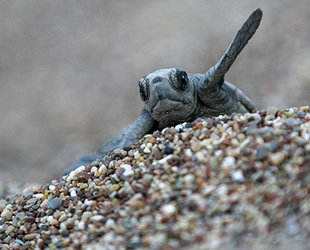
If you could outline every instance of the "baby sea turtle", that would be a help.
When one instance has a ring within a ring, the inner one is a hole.
[[[188,74],[183,70],[175,68],[165,69],[160,69],[141,78],[139,82],[140,94],[142,100],[145,104],[140,116],[135,122],[126,128],[116,137],[109,142],[100,147],[96,154],[84,156],[64,172],[67,173],[82,165],[88,166],[93,161],[103,156],[116,148],[123,148],[135,143],[145,135],[145,134],[171,126],[188,121],[192,121],[199,117],[203,118],[225,114],[252,112],[255,108],[255,104],[240,90],[230,83],[224,80],[225,73],[227,72],[237,57],[255,33],[262,19],[262,11],[258,8],[249,17],[237,33],[223,56],[216,65],[212,67],[204,74]]]

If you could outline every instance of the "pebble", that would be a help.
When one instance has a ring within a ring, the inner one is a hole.
[[[34,239],[37,235],[37,233],[30,233],[32,234],[27,234],[24,236],[25,240],[30,241]]]
[[[77,197],[77,194],[75,189],[72,189],[70,192],[70,196],[73,197]]]
[[[117,184],[114,184],[110,187],[110,191],[115,191],[119,189],[121,187]]]
[[[27,200],[26,204],[31,206],[35,204],[37,201],[37,199],[35,198],[29,198],[31,199]]]
[[[279,163],[282,163],[285,157],[285,156],[283,152],[278,152],[274,153],[270,155],[270,159],[271,163],[277,166],[281,164]]]
[[[116,227],[115,222],[113,219],[108,219],[105,224],[105,227],[109,229],[114,229]]]
[[[168,146],[164,148],[164,154],[172,154],[173,152],[173,148]]]
[[[240,171],[235,171],[233,172],[232,173],[232,179],[237,182],[244,182],[244,180],[245,180],[242,172]]]
[[[107,170],[107,167],[104,165],[103,165],[99,168],[99,172],[103,174],[106,174]]]
[[[269,151],[274,152],[278,150],[281,146],[282,145],[278,142],[274,140],[270,142],[269,145]]]
[[[6,209],[4,209],[1,214],[1,217],[6,219],[9,220],[10,220],[12,216],[12,212],[10,210]]]
[[[134,175],[134,171],[132,170],[132,166],[127,164],[125,164],[120,167],[126,170],[122,173],[125,178],[129,178],[133,176]]]
[[[272,115],[276,115],[277,111],[278,113],[278,108],[276,107],[268,107],[266,111],[267,111],[267,115],[266,113],[267,116]]]
[[[57,198],[54,198],[47,203],[45,207],[46,207],[46,209],[56,210],[57,209],[62,205],[62,200],[60,198],[56,197]]]
[[[293,126],[294,126],[298,125],[298,121],[294,118],[288,118],[285,120],[285,124],[292,127]]]
[[[261,161],[261,160],[265,159],[268,155],[268,151],[267,150],[264,146],[261,146],[257,148],[257,160]]]
[[[300,109],[301,110],[306,113],[310,112],[309,111],[309,106],[301,106]]]
[[[102,215],[95,215],[91,217],[90,216],[90,220],[95,222],[99,221],[103,221],[104,220],[104,216]]]
[[[223,160],[222,164],[222,168],[232,168],[235,162],[235,158],[231,156],[227,156],[229,157],[225,157]]]
[[[150,148],[146,147],[143,151],[145,151],[143,152],[147,154],[151,153],[151,152]]]
[[[165,216],[169,216],[173,215],[176,211],[176,209],[175,205],[171,204],[166,204],[162,206],[160,210]]]

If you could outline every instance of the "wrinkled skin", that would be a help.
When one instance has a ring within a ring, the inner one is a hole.
[[[116,148],[123,148],[135,143],[146,134],[165,127],[173,126],[186,121],[193,121],[199,117],[204,118],[226,114],[252,112],[255,108],[254,103],[240,90],[233,85],[224,80],[224,76],[240,53],[255,33],[259,25],[262,18],[262,11],[258,8],[249,17],[237,33],[232,42],[219,62],[204,74],[188,74],[184,71],[176,68],[166,69],[161,69],[147,75],[139,80],[140,97],[145,104],[140,116],[135,122],[125,129],[116,137],[109,142],[105,144],[94,154],[84,156],[64,172],[68,173],[81,165],[87,166],[93,161],[103,156]]]

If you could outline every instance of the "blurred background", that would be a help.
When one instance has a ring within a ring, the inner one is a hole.
[[[37,0],[19,1],[2,0],[0,6],[0,181],[8,183],[15,182],[19,183],[32,182],[43,184],[61,176],[62,171],[81,156],[96,151],[99,146],[110,139],[138,117],[143,104],[139,97],[138,80],[143,76],[158,69],[176,67],[184,69],[189,73],[204,73],[219,60],[242,24],[255,9],[259,7],[264,11],[263,20],[259,29],[226,76],[226,80],[236,85],[254,101],[259,109],[275,106],[282,108],[296,106],[309,105],[310,87],[310,0],[302,0],[294,2],[287,0],[246,0],[232,1],[228,0],[164,1],[104,1],[100,0],[86,1]]]

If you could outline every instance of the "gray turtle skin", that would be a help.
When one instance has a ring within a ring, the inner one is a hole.
[[[64,172],[66,174],[82,165],[86,166],[90,165],[92,161],[102,157],[116,148],[123,148],[135,143],[146,134],[158,130],[181,123],[195,120],[199,117],[203,118],[216,116],[226,114],[251,112],[255,109],[255,105],[244,93],[229,82],[224,81],[224,76],[240,53],[255,33],[259,25],[262,18],[262,11],[258,9],[253,12],[242,26],[235,36],[227,50],[217,64],[212,67],[204,74],[188,74],[184,71],[176,68],[164,69],[160,69],[141,78],[139,82],[140,94],[141,98],[145,105],[138,119],[132,124],[126,128],[116,137],[109,142],[100,147],[96,154],[86,155],[81,158]]]

